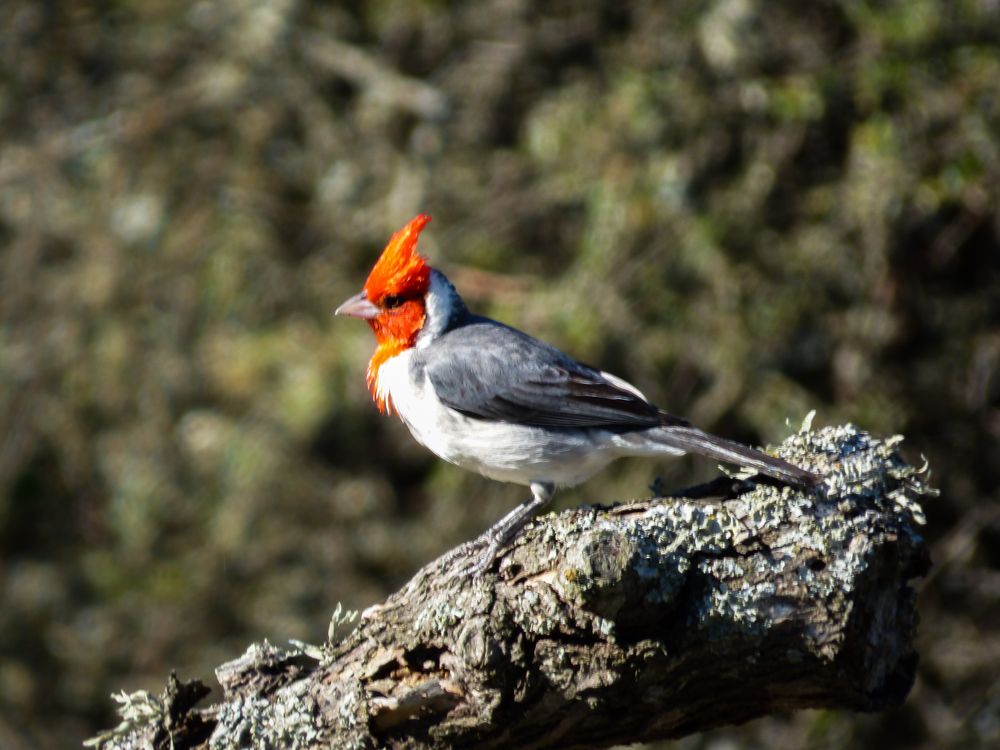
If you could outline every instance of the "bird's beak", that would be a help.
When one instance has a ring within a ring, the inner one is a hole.
[[[344,315],[361,319],[372,319],[378,316],[380,312],[380,308],[368,300],[363,291],[347,300],[336,309],[335,315]]]

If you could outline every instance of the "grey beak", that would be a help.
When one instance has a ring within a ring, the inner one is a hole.
[[[344,315],[361,319],[373,319],[381,312],[380,308],[367,299],[365,293],[361,292],[347,300],[336,309],[335,315]]]

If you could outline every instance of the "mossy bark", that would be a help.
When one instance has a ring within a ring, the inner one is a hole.
[[[181,685],[152,702],[158,711],[139,712],[101,740],[102,746],[121,748],[173,742],[173,747],[500,748],[597,748],[687,734],[780,711],[819,707],[872,711],[902,703],[914,679],[915,594],[910,582],[926,572],[929,556],[915,525],[923,521],[917,497],[930,491],[918,471],[904,462],[895,449],[900,439],[880,440],[846,426],[794,434],[776,451],[785,458],[818,471],[827,481],[813,494],[736,477],[674,496],[602,508],[583,508],[543,517],[523,532],[490,570],[473,578],[458,573],[467,563],[460,554],[431,563],[384,603],[365,611],[357,628],[340,643],[288,652],[263,643],[218,670],[224,701],[208,709],[170,710]]]

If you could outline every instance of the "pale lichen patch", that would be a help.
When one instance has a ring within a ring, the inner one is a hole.
[[[880,440],[849,425],[813,431],[807,426],[786,440],[774,453],[824,475],[825,483],[818,493],[762,484],[731,501],[706,503],[673,498],[655,502],[640,512],[598,521],[592,511],[575,517],[570,525],[556,520],[548,537],[554,545],[574,535],[578,543],[563,554],[566,563],[553,583],[562,598],[592,605],[596,615],[605,615],[617,605],[604,592],[633,576],[647,605],[670,606],[680,595],[701,597],[688,610],[688,626],[720,637],[737,629],[759,634],[775,624],[787,622],[795,610],[784,602],[802,594],[821,606],[840,606],[848,600],[873,551],[868,531],[888,524],[904,534],[913,534],[911,524],[924,520],[917,498],[933,493],[923,481],[921,470],[912,469],[898,454],[899,438]],[[813,632],[817,653],[830,653],[830,644],[838,641],[838,634]],[[594,544],[582,530],[591,527],[622,540]],[[766,552],[753,552],[754,545],[764,545]],[[623,567],[622,551],[632,556]]]

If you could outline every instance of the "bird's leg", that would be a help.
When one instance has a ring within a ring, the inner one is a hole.
[[[550,483],[534,482],[530,485],[532,497],[517,506],[477,538],[462,545],[446,555],[441,564],[447,564],[457,557],[466,555],[476,549],[485,547],[479,558],[470,566],[463,568],[461,573],[466,575],[480,573],[494,562],[500,549],[513,540],[522,528],[551,501],[554,491],[554,485]]]
[[[521,529],[539,512],[552,501],[554,486],[550,483],[531,483],[532,497],[520,504],[486,531],[484,535],[490,538],[490,548],[494,557],[497,551],[512,540]]]

